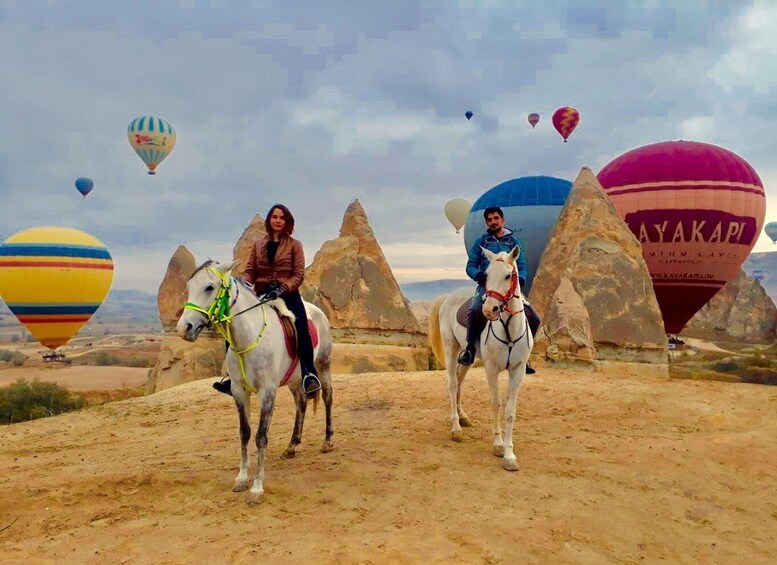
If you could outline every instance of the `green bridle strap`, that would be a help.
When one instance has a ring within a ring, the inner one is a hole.
[[[207,310],[191,302],[186,303],[185,308],[204,314],[208,321],[225,339],[238,358],[244,384],[249,392],[258,393],[249,383],[246,374],[243,355],[256,347],[263,336],[267,327],[266,310],[262,305],[263,321],[263,327],[254,342],[245,349],[237,350],[231,332],[230,325],[234,316],[231,314],[230,293],[233,277],[228,277],[209,265],[205,268],[217,275],[221,283],[217,295]]]

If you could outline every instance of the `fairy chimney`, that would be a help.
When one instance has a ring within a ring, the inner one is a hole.
[[[257,213],[248,226],[243,232],[233,249],[233,260],[239,260],[240,262],[233,270],[234,273],[238,274],[243,272],[252,247],[255,241],[265,237],[267,233],[265,228],[264,219]]]
[[[307,270],[302,292],[305,299],[319,306],[328,317],[336,336],[382,341],[395,341],[411,343],[423,341],[422,330],[409,305],[402,293],[370,226],[366,213],[359,201],[355,200],[348,207],[345,213],[338,238],[325,242],[316,254],[312,263]]]
[[[169,261],[167,269],[158,291],[157,302],[160,320],[165,332],[175,331],[175,326],[183,311],[183,307],[187,297],[186,284],[196,268],[195,259],[191,252],[184,245],[179,245]]]
[[[543,327],[538,334],[536,352],[552,362],[567,355],[576,360],[593,357],[598,359],[665,363],[667,359],[665,335],[662,318],[639,242],[619,216],[590,169],[584,166],[578,175],[552,232],[535,277],[531,294],[532,303],[543,318]],[[578,305],[580,301],[584,308],[566,309],[565,304]],[[589,332],[593,342],[593,352],[587,338]],[[580,310],[579,315],[572,315],[575,309]],[[577,334],[581,339],[568,339]]]

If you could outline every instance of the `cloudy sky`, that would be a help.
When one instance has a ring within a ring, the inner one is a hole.
[[[399,282],[464,277],[465,247],[441,214],[444,201],[458,196],[473,200],[494,185],[519,176],[539,173],[573,179],[582,165],[597,171],[618,155],[637,146],[674,138],[719,144],[747,159],[759,173],[767,189],[767,221],[777,220],[777,158],[774,150],[777,127],[777,3],[769,1],[482,1],[252,1],[0,0],[0,238],[35,225],[69,225],[92,233],[107,245],[116,263],[115,288],[156,292],[170,256],[183,243],[200,259],[229,260],[234,243],[252,218],[280,200],[293,210],[309,262],[322,243],[337,236],[345,207],[359,198]],[[135,116],[160,115],[174,124],[179,138],[174,152],[151,178],[127,142],[126,127]],[[581,124],[565,145],[549,122],[554,108],[569,104],[581,111]],[[83,200],[72,185],[79,175],[94,179],[94,191]],[[543,116],[535,131],[527,125],[526,115],[534,110]],[[769,251],[774,247],[763,235],[754,250]],[[463,114],[468,109],[476,115],[468,123]]]

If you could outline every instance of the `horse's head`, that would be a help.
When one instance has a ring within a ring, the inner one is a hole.
[[[517,244],[509,253],[504,252],[494,253],[485,248],[481,248],[490,262],[486,270],[485,299],[483,305],[483,313],[488,319],[493,321],[499,318],[501,312],[507,308],[507,304],[513,297],[521,299],[521,293],[517,270],[515,261],[521,251]]]
[[[198,267],[187,283],[188,296],[186,305],[176,327],[178,335],[188,341],[195,341],[202,330],[218,319],[219,309],[225,301],[228,307],[231,271],[239,261],[223,265],[213,261],[207,261]]]

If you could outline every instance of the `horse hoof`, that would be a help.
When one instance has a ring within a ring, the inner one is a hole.
[[[233,492],[240,492],[244,491],[248,489],[248,481],[246,480],[244,481],[235,481],[234,485],[232,489]]]
[[[451,431],[451,439],[456,442],[460,442],[463,441],[463,434],[461,430],[453,430],[455,431]]]
[[[505,453],[505,450],[504,445],[494,445],[493,448],[493,454],[498,457],[503,457]]]
[[[505,470],[512,471],[518,471],[519,467],[516,459],[505,459],[503,462],[503,467]]]
[[[282,457],[282,458],[287,459],[294,458],[296,454],[295,450],[289,449],[288,449],[283,452]]]
[[[323,453],[328,453],[332,451],[333,451],[334,447],[332,441],[329,441],[325,440],[322,446],[321,451]]]
[[[247,499],[247,504],[250,506],[255,506],[261,504],[263,501],[263,497],[264,493],[255,493],[251,492]]]
[[[472,425],[468,417],[464,416],[465,417],[460,417],[459,420],[460,426],[465,427],[471,427]]]

